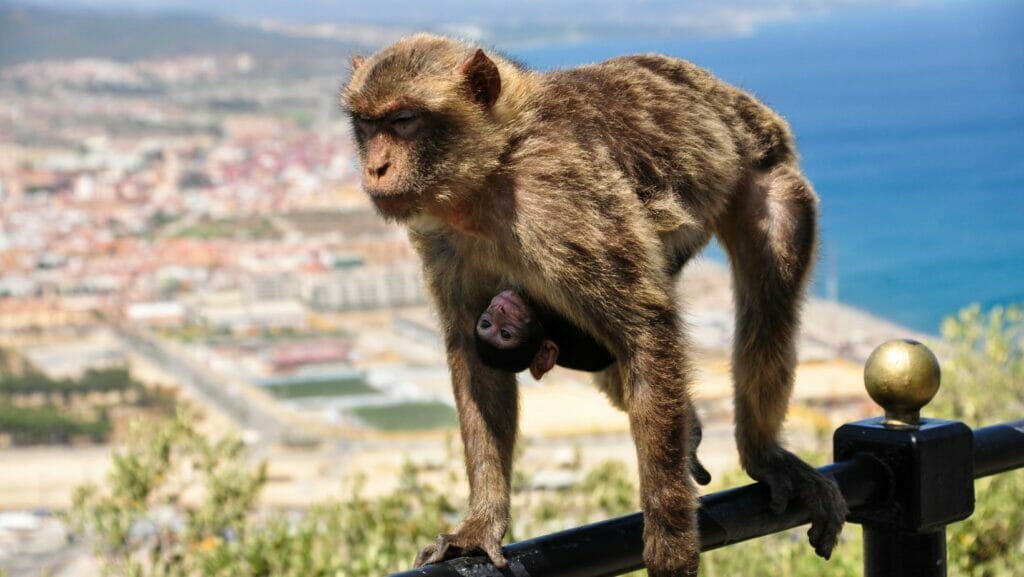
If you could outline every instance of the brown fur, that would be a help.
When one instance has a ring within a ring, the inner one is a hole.
[[[717,233],[731,258],[736,285],[737,331],[734,360],[737,438],[743,464],[753,477],[769,482],[777,510],[797,495],[810,505],[814,520],[810,536],[819,553],[829,554],[846,511],[836,487],[780,446],[778,438],[792,384],[800,303],[815,253],[816,196],[799,169],[789,129],[781,118],[747,94],[721,82],[691,63],[656,55],[622,57],[591,66],[539,74],[451,39],[419,34],[402,40],[358,64],[343,94],[343,105],[356,118],[385,119],[396,110],[413,109],[423,124],[414,137],[402,140],[389,131],[356,133],[366,188],[384,217],[406,223],[441,317],[464,445],[471,494],[469,511],[460,527],[420,553],[417,565],[480,549],[501,565],[500,541],[508,525],[511,464],[517,424],[517,396],[514,376],[482,366],[472,345],[476,315],[497,291],[513,285],[598,338],[618,361],[597,380],[629,417],[639,459],[641,500],[645,517],[645,561],[652,575],[696,575],[699,549],[696,521],[697,494],[688,473],[690,448],[695,447],[689,390],[691,368],[672,283],[683,264]],[[380,178],[382,162],[391,168]]]

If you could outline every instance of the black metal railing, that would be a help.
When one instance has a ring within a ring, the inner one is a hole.
[[[938,385],[938,365],[929,351],[913,341],[894,341],[880,347],[869,361],[866,376],[869,391],[886,409],[887,416],[844,425],[834,433],[835,463],[818,469],[837,483],[851,511],[848,521],[864,525],[865,576],[869,577],[946,576],[945,526],[972,515],[974,503],[973,480],[1024,467],[1024,419],[971,430],[960,422],[918,418],[917,410],[930,400]],[[460,558],[392,575],[396,577],[487,577],[505,575],[520,577],[609,577],[642,568],[643,515],[636,513],[508,545],[503,549],[510,566],[500,571],[484,557]],[[809,512],[797,501],[781,514],[771,512],[769,489],[759,483],[703,496],[698,514],[702,552],[808,524]],[[893,397],[884,397],[887,376],[907,389]],[[880,364],[888,362],[897,370],[878,376]],[[880,351],[893,359],[877,358]]]

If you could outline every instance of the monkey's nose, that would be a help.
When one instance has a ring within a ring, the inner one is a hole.
[[[375,168],[370,167],[368,170],[370,176],[379,179],[385,176],[386,173],[390,167],[390,162],[386,162]]]

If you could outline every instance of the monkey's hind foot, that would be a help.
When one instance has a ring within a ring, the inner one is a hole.
[[[451,559],[482,553],[486,554],[494,565],[499,568],[507,567],[507,561],[503,554],[500,540],[489,536],[485,531],[479,532],[468,530],[458,530],[454,533],[446,533],[438,535],[436,542],[423,548],[418,554],[414,564],[415,568]]]
[[[848,511],[845,500],[835,483],[790,452],[780,448],[770,453],[760,462],[747,468],[751,476],[769,486],[771,493],[771,510],[780,515],[794,498],[800,499],[810,511],[811,526],[807,534],[811,545],[819,556],[829,559],[836,544]]]

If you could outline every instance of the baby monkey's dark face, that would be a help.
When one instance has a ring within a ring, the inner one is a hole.
[[[515,349],[528,340],[534,320],[532,309],[521,296],[512,290],[505,290],[494,297],[485,311],[480,315],[476,328],[478,336],[492,346],[498,349],[507,350]]]

